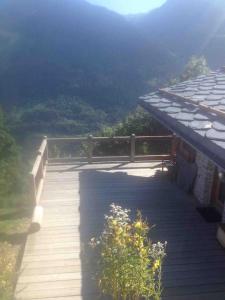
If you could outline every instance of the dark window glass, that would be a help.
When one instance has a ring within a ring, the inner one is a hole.
[[[219,200],[221,203],[225,203],[225,182],[221,182],[219,194]]]

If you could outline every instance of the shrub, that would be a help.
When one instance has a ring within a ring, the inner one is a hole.
[[[19,158],[18,149],[16,145],[15,141],[9,132],[5,125],[4,118],[0,107],[0,171],[0,206],[6,205],[5,200],[8,196],[14,193],[19,189],[21,176],[19,168],[20,164],[19,163]]]
[[[159,243],[155,244],[149,240],[148,235],[150,229],[146,221],[142,217],[139,211],[134,222],[132,222],[129,216],[130,211],[126,209],[123,210],[120,206],[116,206],[112,203],[109,217],[105,215],[105,227],[99,239],[92,238],[90,245],[97,250],[98,259],[97,268],[97,279],[99,287],[102,293],[106,295],[110,295],[114,300],[121,299],[125,300],[128,299],[132,300],[141,299],[152,299],[157,300],[161,298],[162,290],[161,278],[163,258],[165,257],[165,248],[166,244]]]
[[[12,246],[7,243],[0,243],[0,290],[1,300],[7,300],[11,299],[13,292],[13,283],[15,278],[15,274],[14,270],[16,261],[16,256]]]

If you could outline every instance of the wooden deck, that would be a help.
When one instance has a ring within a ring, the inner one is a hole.
[[[164,177],[161,173],[156,163],[146,163],[74,165],[48,165],[43,190],[40,201],[44,209],[44,219],[42,228],[39,232],[29,236],[25,250],[19,279],[16,290],[16,300],[23,300],[39,299],[44,300],[95,300],[99,299],[91,280],[88,268],[88,240],[100,232],[103,224],[104,214],[108,212],[109,206],[112,202],[133,210],[140,209],[152,224],[157,224],[151,233],[153,240],[168,241],[167,256],[164,268],[163,284],[164,288],[164,300],[225,300],[225,252],[216,241],[216,225],[205,222],[195,209],[193,200]]]

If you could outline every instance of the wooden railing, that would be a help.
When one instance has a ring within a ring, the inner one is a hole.
[[[72,142],[76,144],[85,144],[86,148],[85,155],[79,156],[64,156],[54,157],[49,153],[49,162],[66,161],[70,160],[73,161],[86,162],[91,163],[95,162],[108,161],[130,161],[132,162],[146,160],[158,160],[170,158],[171,152],[166,154],[154,155],[137,155],[136,150],[136,142],[141,141],[152,141],[161,140],[171,142],[173,141],[173,135],[163,136],[135,136],[135,133],[130,136],[103,137],[94,137],[90,134],[88,137],[74,138],[48,138],[49,148],[56,146],[60,147],[60,145]],[[112,155],[105,156],[94,155],[94,150],[96,146],[96,142],[108,142],[112,144],[116,142],[125,142],[130,144],[130,149],[128,155],[116,155],[112,156]],[[172,143],[171,148],[172,150]]]
[[[38,151],[36,159],[31,172],[30,173],[30,185],[31,197],[33,204],[37,205],[39,201],[39,200],[42,190],[44,178],[46,165],[48,160],[48,146],[47,137],[44,137],[44,138]]]
[[[72,161],[75,162],[85,162],[89,163],[100,162],[111,162],[115,161],[126,162],[130,162],[151,160],[162,161],[170,160],[173,155],[175,142],[175,138],[173,135],[161,136],[136,136],[134,133],[130,136],[104,137],[94,137],[90,135],[86,137],[77,137],[49,138],[45,137],[39,149],[37,157],[30,175],[32,199],[35,204],[38,204],[43,185],[43,183],[45,172],[45,168],[47,163],[55,163]],[[94,150],[97,142],[107,142],[111,143],[120,142],[125,142],[130,146],[129,155],[114,155],[102,156],[94,155]],[[171,145],[169,153],[156,155],[137,155],[136,150],[136,146],[137,142],[143,142],[145,141],[160,141],[167,142],[171,143]],[[53,156],[50,150],[53,146],[60,148],[60,146],[68,144],[68,143],[72,143],[85,145],[85,155],[79,156],[67,155],[69,156]]]

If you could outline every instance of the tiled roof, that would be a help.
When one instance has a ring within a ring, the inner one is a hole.
[[[148,94],[140,98],[142,107],[143,106],[168,127],[182,137],[196,148],[206,154],[220,166],[225,169],[225,71],[219,71],[217,72],[212,72],[207,75],[197,77],[195,80],[186,81],[169,88],[162,89],[155,93]]]

